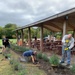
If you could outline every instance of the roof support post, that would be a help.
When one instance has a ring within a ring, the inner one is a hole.
[[[64,21],[63,26],[63,36],[66,34],[67,30],[67,25],[66,21]]]
[[[75,29],[74,31],[74,40],[75,38]]]
[[[18,31],[17,29],[16,33],[17,45],[18,43]]]
[[[43,24],[40,28],[40,50],[43,51]]]
[[[53,39],[53,35],[54,37],[53,31],[51,31],[50,40],[51,42]]]
[[[29,26],[28,31],[28,40],[29,48],[31,48],[31,31]]]
[[[22,47],[24,43],[24,36],[23,29],[21,29],[21,33],[22,43]]]

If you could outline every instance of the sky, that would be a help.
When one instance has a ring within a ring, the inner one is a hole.
[[[0,0],[0,26],[4,26],[9,23],[16,24],[19,26],[24,26],[28,24],[32,23],[45,18],[53,15],[58,13],[72,8],[75,7],[75,0]]]

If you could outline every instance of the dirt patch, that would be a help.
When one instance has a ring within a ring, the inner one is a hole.
[[[40,66],[37,66],[38,68],[44,70],[45,71],[47,75],[75,75],[73,74],[72,74],[70,70],[66,68],[60,67],[55,68],[53,69],[50,64],[49,62],[46,62],[42,59],[38,59]],[[17,53],[16,54],[22,55],[22,53],[21,52],[13,51]]]
[[[60,67],[60,66],[56,68],[52,68],[50,64],[51,63],[46,62],[41,59],[39,59],[39,65],[40,63],[39,69],[43,69],[47,74],[48,75],[75,75],[73,74],[72,74],[70,70],[66,68],[62,67]]]

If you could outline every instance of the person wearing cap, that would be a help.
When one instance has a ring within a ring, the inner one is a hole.
[[[66,66],[70,66],[71,56],[71,50],[74,46],[74,37],[73,39],[72,34],[67,34],[69,35],[65,35],[62,39],[62,58],[60,64],[61,62],[61,64],[65,62],[65,58],[67,62]]]
[[[23,54],[23,56],[28,63],[29,57],[30,57],[34,65],[36,61],[36,58],[37,52],[32,50],[27,50],[29,51],[25,51]]]

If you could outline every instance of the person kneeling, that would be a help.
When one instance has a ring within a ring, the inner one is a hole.
[[[36,60],[37,62],[36,58],[37,52],[32,50],[27,50],[29,51],[25,51],[23,54],[23,58],[24,57],[26,62],[30,61],[29,60],[30,57],[31,59],[33,64],[37,64]]]

